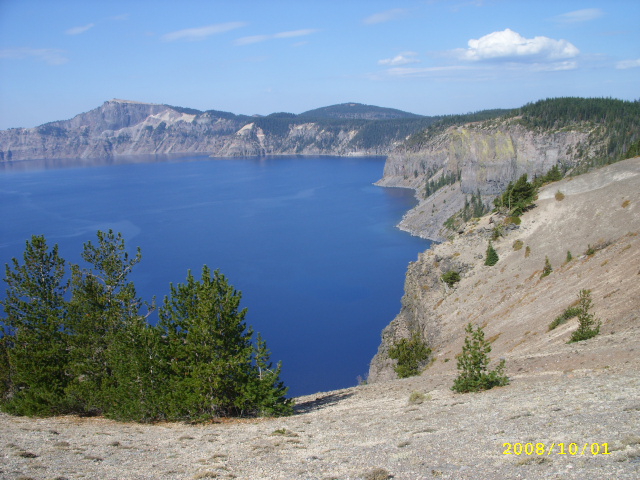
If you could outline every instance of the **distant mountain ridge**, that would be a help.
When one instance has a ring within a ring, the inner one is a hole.
[[[423,116],[395,109],[374,106],[357,103],[344,103],[342,104],[334,105],[311,110],[301,113],[299,117],[325,118],[344,119],[385,120],[394,119],[411,119],[426,118]]]
[[[22,128],[0,131],[0,162],[40,159],[80,158],[87,159],[108,158],[125,155],[152,154],[205,154],[216,156],[309,155],[385,155],[411,135],[437,121],[441,117],[425,117],[397,110],[359,104],[344,104],[312,110],[301,114],[277,113],[263,117],[242,115],[214,110],[204,111],[182,107],[114,99],[91,111],[77,115],[71,119],[51,122],[34,128]]]

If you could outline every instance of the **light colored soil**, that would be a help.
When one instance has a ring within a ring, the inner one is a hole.
[[[396,479],[509,479],[513,478],[612,479],[635,479],[640,477],[640,379],[636,357],[633,374],[625,368],[591,369],[513,376],[511,385],[476,394],[454,394],[450,389],[452,375],[422,376],[299,398],[298,414],[288,418],[199,425],[172,424],[142,425],[120,423],[99,418],[64,417],[38,420],[1,415],[0,478],[5,479],[77,479],[188,479],[211,478],[268,479],[374,479],[373,470],[382,468]],[[545,455],[505,454],[506,443],[544,443]],[[423,403],[412,405],[408,400],[414,390],[425,395]],[[591,450],[604,452],[606,442],[610,455],[591,455]],[[561,455],[559,443],[564,443],[565,455]]]

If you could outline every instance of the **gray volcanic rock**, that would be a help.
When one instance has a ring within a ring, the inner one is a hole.
[[[171,106],[111,99],[100,107],[67,120],[53,122],[34,128],[22,128],[0,131],[0,162],[42,159],[101,159],[127,155],[156,154],[204,154],[219,156],[308,155],[387,155],[406,135],[392,125],[384,127],[385,120],[354,120],[277,114],[265,117],[251,117],[216,111],[203,112]],[[427,117],[404,118],[403,132],[412,132],[422,127],[430,121]],[[365,129],[374,122],[386,136],[380,137]],[[361,106],[365,114],[368,109],[386,110],[378,107]]]

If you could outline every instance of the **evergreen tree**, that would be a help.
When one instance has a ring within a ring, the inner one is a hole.
[[[143,318],[139,317],[126,328],[116,332],[111,348],[107,352],[107,361],[112,374],[112,382],[106,395],[108,402],[104,410],[104,416],[120,420],[132,420],[144,422],[167,419],[164,397],[168,382],[167,362],[165,357],[166,349],[161,328],[147,324]]]
[[[488,366],[490,362],[488,355],[491,351],[490,343],[484,339],[484,332],[479,326],[474,330],[470,322],[465,329],[466,334],[464,345],[461,353],[458,358],[457,366],[458,370],[458,376],[455,380],[451,390],[461,393],[471,392],[490,389],[496,386],[503,386],[509,384],[509,379],[504,374],[505,361],[502,359],[494,370],[488,372]]]
[[[207,266],[203,267],[202,278],[199,282],[189,272],[186,285],[171,286],[171,296],[165,299],[158,326],[150,326],[141,312],[144,305],[128,276],[141,258],[140,249],[134,257],[128,255],[121,234],[98,232],[98,244],[86,243],[81,256],[88,266],[71,265],[71,280],[64,283],[65,263],[58,255],[57,245],[50,253],[43,237],[32,237],[24,254],[24,265],[13,259],[13,268],[6,266],[7,297],[2,303],[6,316],[0,323],[0,407],[11,413],[29,415],[51,415],[61,413],[101,414],[122,420],[199,419],[222,415],[286,415],[292,413],[292,401],[285,397],[287,389],[280,380],[281,365],[272,366],[266,342],[260,337],[252,344],[252,331],[244,322],[246,311],[239,308],[241,296],[217,270],[212,276]],[[72,290],[69,302],[63,297],[69,284]]]
[[[267,347],[266,343],[258,332],[253,356],[254,360],[251,378],[245,387],[243,395],[246,403],[245,414],[268,416],[278,416],[289,415],[293,413],[293,400],[284,398],[288,390],[280,379],[281,367],[280,361],[274,368],[270,360],[270,352]]]
[[[589,339],[599,334],[601,325],[601,321],[594,318],[594,315],[588,312],[592,308],[591,291],[584,289],[579,292],[579,302],[577,308],[579,325],[578,329],[573,332],[568,343],[576,342]]]
[[[494,203],[497,208],[506,208],[512,216],[519,216],[527,210],[533,207],[533,203],[538,189],[531,183],[527,181],[527,174],[523,174],[515,183],[510,182],[505,192],[494,200]]]
[[[165,299],[160,312],[160,324],[167,336],[170,377],[166,401],[168,418],[209,418],[222,415],[239,415],[260,412],[270,412],[280,414],[290,413],[289,403],[283,398],[286,391],[279,380],[280,366],[273,370],[270,366],[265,343],[260,339],[256,351],[251,341],[253,330],[245,324],[246,309],[240,310],[241,293],[235,290],[218,270],[212,276],[209,268],[204,265],[200,282],[189,271],[186,284],[171,285],[171,295]],[[257,361],[253,365],[254,354]]]
[[[389,350],[389,358],[397,360],[394,369],[399,378],[404,378],[419,375],[421,369],[431,353],[431,350],[416,331],[410,339],[404,338],[394,344]]]
[[[69,304],[70,352],[70,369],[73,379],[67,390],[75,409],[88,413],[106,412],[112,404],[112,394],[117,385],[116,373],[112,367],[114,349],[122,332],[142,321],[139,311],[143,303],[136,293],[134,284],[127,279],[134,266],[140,262],[141,254],[139,248],[134,258],[129,257],[121,233],[97,231],[98,244],[86,243],[81,256],[90,268],[82,268],[78,265],[72,265],[72,297]]]
[[[487,266],[493,266],[498,262],[499,258],[499,257],[491,242],[490,241],[486,251],[486,256],[485,263],[483,263]]]
[[[51,415],[64,411],[64,390],[68,381],[65,369],[67,361],[67,336],[63,325],[67,307],[64,295],[69,282],[64,282],[65,262],[58,254],[57,244],[50,251],[43,236],[32,236],[31,240],[26,242],[22,265],[16,258],[12,258],[12,268],[6,264],[7,295],[2,302],[6,316],[3,320],[2,335],[2,357],[0,362],[4,363],[3,382],[6,398],[3,408],[12,413],[23,415]]]

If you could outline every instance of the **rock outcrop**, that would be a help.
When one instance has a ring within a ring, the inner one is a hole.
[[[505,120],[494,120],[451,127],[433,136],[418,147],[398,148],[387,157],[383,177],[377,184],[381,186],[414,188],[420,203],[402,219],[400,228],[419,236],[440,241],[447,237],[442,228],[444,221],[464,206],[465,196],[480,195],[487,205],[506,188],[508,183],[526,173],[530,179],[545,173],[557,165],[566,169],[574,166],[580,160],[588,159],[597,154],[602,145],[594,141],[589,129],[578,125],[574,128],[560,131],[533,131],[519,124],[517,117]],[[454,174],[460,179],[451,186],[443,188],[426,197],[424,189],[428,180],[437,181],[441,176]]]
[[[549,323],[575,302],[580,289],[591,289],[596,316],[603,319],[602,335],[639,335],[640,323],[640,204],[636,198],[640,187],[640,158],[633,158],[576,177],[549,184],[540,191],[536,208],[525,213],[519,226],[512,225],[492,242],[499,255],[499,262],[493,267],[483,265],[488,244],[500,219],[490,215],[470,223],[451,240],[433,246],[408,267],[401,311],[382,333],[382,343],[370,366],[369,381],[376,382],[394,378],[393,361],[388,356],[388,349],[397,340],[417,331],[433,350],[433,363],[426,374],[456,371],[455,355],[461,351],[465,325],[470,322],[485,327],[486,337],[492,340],[492,358],[506,357],[507,363],[520,362],[527,356],[546,365],[555,363],[560,370],[573,364],[573,349],[565,346],[571,331],[578,327],[576,318],[554,331],[548,331]],[[462,280],[450,289],[440,277],[452,269],[460,274]],[[550,260],[553,270],[549,276],[541,278],[546,257]],[[616,351],[602,351],[603,362]],[[573,260],[567,261],[568,251],[572,253]],[[589,248],[596,253],[587,255]]]
[[[111,99],[100,107],[67,120],[53,122],[34,128],[20,128],[0,131],[0,162],[42,159],[102,159],[128,155],[155,154],[204,154],[216,156],[311,155],[386,155],[403,140],[407,131],[412,132],[424,127],[429,118],[409,114],[402,130],[388,129],[389,134],[380,141],[366,128],[374,123],[378,125],[395,121],[396,116],[390,120],[376,112],[378,107],[359,106],[358,120],[315,118],[309,115],[277,114],[266,117],[252,117],[216,111],[203,112],[171,106]],[[374,120],[367,120],[366,109],[373,109]]]

